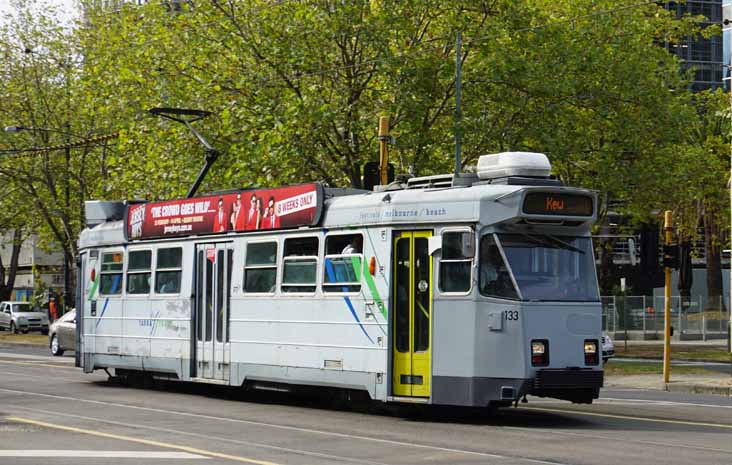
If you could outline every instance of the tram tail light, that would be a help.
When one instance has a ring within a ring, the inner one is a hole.
[[[370,259],[369,264],[369,273],[373,276],[375,276],[376,270],[376,261],[374,256],[373,255]]]
[[[549,363],[549,357],[548,340],[531,340],[531,362],[533,366],[547,366]]]
[[[598,340],[584,340],[584,356],[586,365],[599,365],[599,359]]]
[[[96,269],[94,268],[91,269],[90,277],[90,281],[93,282],[95,281],[96,275]]]

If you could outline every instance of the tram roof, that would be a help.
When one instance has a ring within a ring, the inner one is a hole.
[[[560,186],[535,186],[500,184],[474,184],[469,186],[419,189],[409,189],[368,193],[360,195],[352,195],[327,199],[321,226],[328,228],[362,226],[380,224],[405,224],[471,222],[478,222],[482,224],[493,224],[519,217],[530,217],[535,220],[547,219],[547,215],[526,215],[522,208],[526,193],[532,192],[562,194],[583,194],[591,197],[593,202],[592,215],[581,215],[581,222],[594,222],[596,215],[596,196],[594,192],[584,189]]]
[[[474,184],[467,186],[437,188],[393,190],[378,192],[349,191],[327,189],[320,221],[314,228],[324,227],[328,229],[380,225],[457,223],[480,223],[486,225],[525,219],[534,222],[564,220],[569,219],[574,226],[588,226],[596,219],[597,199],[594,192],[584,189],[559,186],[535,186],[500,184]],[[524,200],[527,194],[532,192],[557,196],[577,194],[592,198],[592,215],[573,216],[561,215],[525,214]],[[79,241],[80,248],[127,243],[124,220],[107,221],[82,231]],[[184,236],[177,239],[184,240]]]

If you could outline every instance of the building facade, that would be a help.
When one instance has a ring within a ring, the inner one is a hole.
[[[691,90],[698,91],[719,88],[724,86],[724,77],[729,75],[729,68],[725,68],[724,50],[723,37],[718,34],[708,39],[688,37],[681,44],[666,46],[669,50],[683,60],[685,68],[694,70],[694,76]],[[696,16],[701,15],[707,17],[706,26],[717,26],[722,24],[723,17],[722,10],[722,0],[715,1],[689,1],[684,3],[670,2],[666,3],[666,8],[676,12],[677,16],[682,16],[688,14]]]
[[[22,243],[18,260],[18,267],[11,299],[22,301],[31,301],[35,293],[39,303],[43,304],[47,302],[50,295],[59,297],[63,295],[64,286],[63,275],[63,254],[59,251],[47,251],[40,247],[38,236],[31,235]],[[7,275],[12,253],[13,232],[11,231],[0,235],[0,256]]]

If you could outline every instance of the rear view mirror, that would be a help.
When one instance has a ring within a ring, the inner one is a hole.
[[[474,257],[475,253],[475,237],[472,231],[467,231],[462,234],[462,248],[461,252],[463,257],[470,258]]]
[[[430,236],[428,239],[428,251],[429,255],[433,255],[434,253],[442,248],[442,236]]]

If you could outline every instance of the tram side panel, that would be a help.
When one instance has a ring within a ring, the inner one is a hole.
[[[174,294],[158,294],[155,289],[151,289],[151,294],[139,300],[127,296],[125,311],[126,332],[149,349],[144,362],[145,369],[159,372],[176,373],[181,380],[187,377],[190,363],[191,327],[191,308],[192,282],[190,278],[193,268],[193,243],[183,243],[182,248],[182,269],[187,271],[181,273],[180,293]],[[134,356],[133,346],[130,351],[124,354]]]
[[[124,251],[121,247],[110,249],[98,249],[91,251],[87,267],[86,286],[82,338],[85,355],[84,360],[85,371],[91,371],[96,367],[106,367],[119,360],[122,347],[122,321],[123,303],[121,295],[114,294],[123,286],[122,278],[119,273],[102,276],[102,262],[105,252],[111,257],[114,255],[123,256]]]
[[[91,371],[96,368],[117,368],[174,373],[181,379],[187,378],[190,355],[191,287],[186,273],[182,273],[180,292],[174,295],[156,294],[152,288],[149,294],[129,295],[124,291],[126,270],[124,267],[118,283],[114,284],[114,278],[107,278],[107,284],[102,284],[102,261],[105,254],[116,252],[123,253],[122,249],[98,249],[97,258],[89,258],[87,266],[88,272],[84,279],[83,319],[82,348],[85,354],[85,371]],[[183,244],[183,271],[192,269],[191,244]],[[151,270],[151,287],[153,280],[154,270]],[[113,294],[119,286],[121,292]]]
[[[367,390],[373,398],[386,399],[387,338],[388,330],[386,312],[388,286],[385,278],[389,261],[388,243],[371,237],[376,232],[363,230],[364,237],[362,272],[368,272],[368,264],[372,256],[384,268],[376,267],[376,275],[368,278],[362,276],[361,290],[356,293],[327,293],[322,290],[323,273],[322,262],[318,268],[318,285],[314,295],[296,295],[284,293],[279,289],[271,296],[253,296],[236,291],[232,296],[231,334],[232,366],[232,384],[239,384],[249,381],[268,381],[298,384],[324,385]],[[245,250],[245,243],[237,244],[237,251]],[[321,245],[326,237],[322,234]]]
[[[512,400],[525,390],[527,380],[523,332],[519,321],[506,321],[504,315],[517,309],[519,305],[475,297],[475,293],[464,297],[439,297],[434,304],[434,358],[432,403],[439,404],[471,406],[487,406],[490,402]]]

